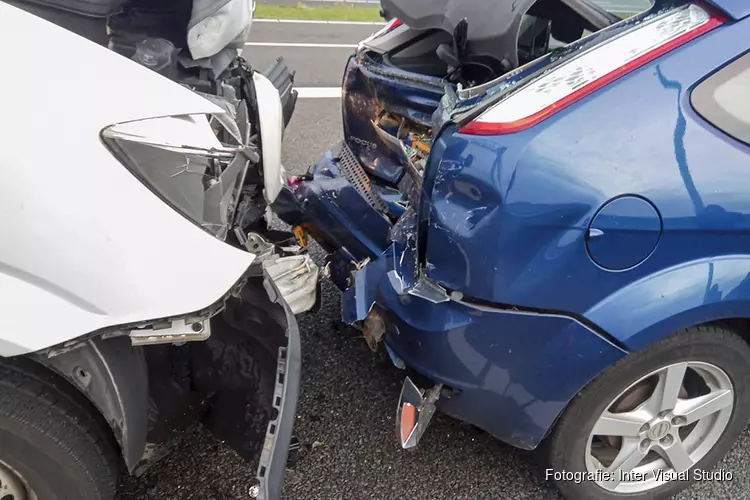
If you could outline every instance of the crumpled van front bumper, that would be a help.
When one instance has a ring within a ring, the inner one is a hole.
[[[269,422],[258,467],[257,478],[259,482],[259,490],[256,498],[263,500],[279,500],[281,496],[295,421],[301,374],[301,346],[298,325],[294,314],[271,279],[267,277],[263,282],[271,302],[283,306],[287,324],[286,333],[287,345],[279,350],[273,405],[276,412],[276,418]]]
[[[305,227],[328,251],[333,280],[343,289],[342,316],[346,323],[361,326],[371,344],[384,343],[396,367],[409,369],[424,384],[442,386],[436,403],[437,409],[484,429],[503,441],[523,449],[534,449],[546,435],[565,406],[587,383],[626,353],[576,319],[564,315],[525,311],[509,306],[486,304],[465,299],[459,294],[453,294],[427,279],[418,266],[413,236],[416,232],[416,216],[407,209],[395,224],[378,212],[361,192],[343,176],[334,151],[328,153],[301,183],[286,190],[282,209],[274,208],[289,223]]]

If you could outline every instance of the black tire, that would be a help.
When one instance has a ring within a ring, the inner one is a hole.
[[[750,417],[750,346],[738,335],[726,329],[711,326],[691,328],[625,357],[594,380],[573,399],[539,452],[544,466],[543,477],[548,477],[546,471],[550,469],[555,472],[586,472],[585,455],[590,434],[595,422],[615,397],[640,378],[657,369],[681,361],[701,361],[711,363],[720,368],[730,377],[735,391],[735,401],[732,415],[722,435],[711,451],[693,467],[688,475],[692,478],[694,469],[709,470],[727,453],[744,429]],[[657,500],[669,498],[690,485],[692,480],[670,482],[647,492],[635,494],[621,494],[608,491],[591,481],[561,481],[554,481],[564,497],[570,500]]]
[[[30,360],[13,358],[0,361],[0,460],[20,474],[39,500],[112,500],[116,492],[120,464],[111,433],[91,403],[79,392],[58,375]]]

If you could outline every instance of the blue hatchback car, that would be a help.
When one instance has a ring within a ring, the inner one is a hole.
[[[283,219],[312,235],[327,251],[332,278],[343,291],[343,320],[360,328],[373,350],[385,346],[395,366],[408,371],[396,413],[401,446],[416,446],[436,409],[475,425],[519,449],[541,449],[548,476],[570,500],[666,499],[693,481],[730,473],[712,469],[747,425],[750,408],[750,181],[750,106],[750,4],[747,0],[657,1],[640,14],[623,18],[587,0],[412,1],[382,0],[390,24],[361,44],[346,66],[343,84],[344,139],[303,177],[292,179],[274,208]]]

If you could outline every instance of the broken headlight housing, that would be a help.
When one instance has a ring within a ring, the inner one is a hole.
[[[102,139],[113,154],[137,177],[156,194],[184,216],[221,240],[225,239],[232,224],[238,199],[250,161],[258,156],[252,147],[237,145],[228,145],[218,140],[220,136],[239,137],[235,130],[225,135],[222,129],[228,124],[225,116],[199,115],[183,115],[142,120],[114,125],[103,130]]]

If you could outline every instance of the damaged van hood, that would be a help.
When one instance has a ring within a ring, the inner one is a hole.
[[[161,198],[115,156],[102,142],[101,130],[113,124],[155,117],[220,112],[219,107],[152,71],[72,33],[0,1],[0,45],[7,77],[0,80],[0,97],[3,119],[0,129],[5,147],[0,150],[0,171],[4,180],[0,185],[0,231],[6,244],[0,246],[0,287],[7,305],[4,317],[7,333],[0,342],[0,355],[7,356],[47,348],[101,329],[179,317],[202,311],[218,303],[235,286],[255,259],[255,255],[227,244],[197,226]]]
[[[43,82],[38,90],[55,95],[45,105],[44,113],[47,118],[36,122],[40,129],[26,132],[33,135],[49,133],[57,118],[71,117],[80,133],[92,133],[97,136],[104,127],[117,123],[153,117],[208,113],[222,113],[221,109],[204,98],[149,69],[73,33],[13,6],[0,1],[0,47],[17,47],[17,49],[3,51],[3,65],[17,76],[26,74],[30,79]],[[17,78],[2,78],[0,82],[0,92],[5,95],[18,95],[19,98],[5,101],[3,112],[5,116],[27,112],[31,108],[40,106],[39,97],[35,91],[19,87]]]

